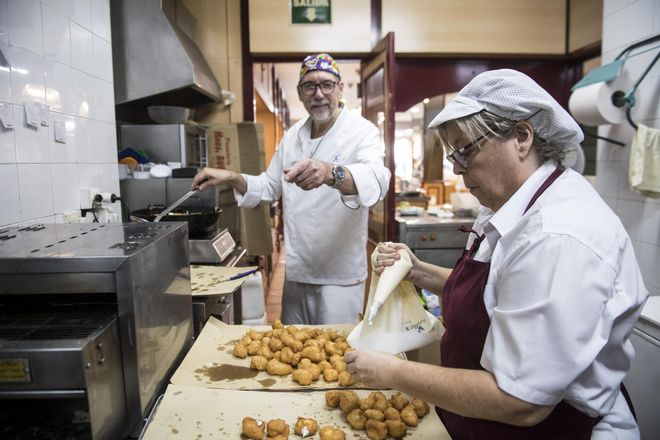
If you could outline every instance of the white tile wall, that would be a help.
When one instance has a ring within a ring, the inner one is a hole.
[[[615,126],[600,126],[599,134],[619,140],[627,144],[624,148],[599,141],[598,150],[597,175],[594,185],[605,200],[618,214],[632,239],[646,285],[652,295],[660,295],[660,199],[644,197],[631,189],[628,183],[628,164],[630,153],[630,144],[635,131],[626,123]],[[607,63],[611,61],[629,45],[660,33],[660,0],[604,0],[602,52],[602,62]],[[633,118],[636,122],[660,129],[660,64],[656,64],[638,88],[636,95],[638,102],[633,113]],[[657,54],[657,43],[646,47],[646,50],[656,46],[655,50],[631,57],[625,62],[625,68],[629,77],[636,81]],[[644,50],[633,51],[633,55]]]
[[[43,35],[49,37],[44,39],[44,55],[67,65],[71,65],[71,48],[70,27],[68,18],[60,13],[56,10],[45,5],[42,9],[43,23]]]
[[[14,123],[14,129],[0,128],[0,189],[0,225],[63,222],[63,213],[80,209],[79,189],[94,187],[103,192],[120,193],[117,166],[117,145],[115,123],[109,0],[0,0],[0,48],[10,62],[11,68],[0,68],[0,102],[8,107]],[[30,127],[26,124],[24,105],[35,101],[49,104],[48,126]],[[54,125],[56,121],[64,123],[66,143],[55,142]]]

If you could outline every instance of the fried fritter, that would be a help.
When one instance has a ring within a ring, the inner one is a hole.
[[[386,420],[385,422],[387,426],[389,436],[396,438],[401,438],[405,436],[407,431],[407,426],[400,420]]]
[[[400,411],[408,405],[409,401],[401,392],[398,392],[398,393],[390,398],[390,402],[393,407]]]
[[[338,381],[339,385],[344,386],[349,386],[353,385],[354,382],[352,377],[351,374],[346,371],[343,371],[339,373],[338,377]]]
[[[260,371],[265,371],[267,368],[269,360],[268,359],[264,357],[259,355],[256,355],[251,357],[250,368],[253,369]]]
[[[390,406],[386,396],[381,392],[377,391],[372,393],[372,394],[374,398],[374,402],[373,409],[376,409],[382,412],[383,412]]]
[[[404,423],[409,427],[413,427],[417,426],[419,418],[418,417],[413,406],[408,404],[401,412],[401,418]]]
[[[272,375],[283,376],[290,374],[292,371],[291,365],[284,363],[273,358],[268,363],[267,368],[267,372]]]
[[[245,417],[242,421],[242,433],[250,439],[257,440],[262,440],[265,434],[264,430],[266,426],[264,422],[260,420],[256,420],[250,417]]]
[[[340,391],[338,390],[330,390],[325,393],[325,398],[327,406],[331,407],[332,408],[336,408],[339,406],[340,400]]]
[[[350,413],[353,410],[359,407],[359,397],[354,391],[350,390],[340,391],[340,401],[339,406],[343,413],[346,414]]]
[[[430,410],[430,406],[425,402],[421,400],[417,399],[414,399],[411,403],[411,404],[415,411],[418,417],[421,418],[428,414]]]
[[[371,440],[383,440],[387,438],[388,434],[387,423],[369,419],[371,420],[367,420],[365,427],[367,435]]]
[[[396,408],[392,407],[386,409],[384,413],[386,421],[387,420],[401,420],[400,413]]]
[[[367,420],[368,420],[366,416],[363,411],[357,408],[351,411],[346,417],[347,421],[352,428],[358,430],[364,430]]]
[[[345,440],[346,437],[344,432],[338,428],[328,427],[323,427],[320,431],[320,440]]]
[[[364,411],[368,410],[373,408],[375,401],[373,394],[371,394],[366,397],[362,399],[360,399],[359,405],[361,410]]]
[[[318,424],[315,419],[299,417],[295,425],[294,433],[304,438],[313,436],[317,432],[318,428]]]
[[[237,343],[234,347],[232,354],[234,356],[238,358],[245,358],[247,355],[247,347],[246,345],[241,343]]]
[[[268,421],[267,426],[267,433],[269,438],[271,437],[282,436],[285,438],[289,435],[290,429],[288,425],[285,420],[281,419],[275,419]]]
[[[310,385],[313,381],[313,376],[312,372],[307,369],[303,368],[299,368],[294,370],[292,374],[292,379],[301,385],[306,386]]]
[[[332,368],[328,368],[323,371],[324,380],[327,382],[333,382],[338,380],[338,375],[339,375],[338,371]]]
[[[372,420],[383,421],[385,420],[385,416],[383,412],[379,410],[375,409],[369,409],[364,412],[364,413],[367,418]]]

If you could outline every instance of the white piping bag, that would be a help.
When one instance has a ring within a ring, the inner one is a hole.
[[[399,284],[408,274],[412,267],[409,255],[404,249],[398,250],[401,257],[391,266],[386,267],[379,277],[371,306],[369,308],[367,318],[369,325],[373,325],[373,319],[392,292],[396,289]]]

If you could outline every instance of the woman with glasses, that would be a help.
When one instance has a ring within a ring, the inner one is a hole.
[[[628,338],[647,296],[631,241],[618,218],[581,175],[561,165],[566,150],[584,140],[579,126],[555,100],[528,76],[512,70],[497,70],[479,74],[434,118],[429,127],[436,128],[456,174],[462,175],[466,187],[483,205],[472,229],[465,252],[452,269],[421,262],[404,244],[379,244],[375,271],[381,273],[406,251],[414,263],[407,277],[420,287],[441,295],[445,333],[440,344],[441,366],[411,362],[383,353],[352,351],[345,355],[350,374],[366,385],[397,389],[433,404],[453,439],[637,439],[640,435],[622,383],[635,353]]]
[[[390,172],[383,164],[384,152],[377,127],[361,116],[347,110],[341,102],[343,85],[337,63],[330,55],[323,53],[307,56],[301,66],[297,95],[310,115],[287,130],[266,171],[258,176],[235,173],[227,170],[204,168],[194,179],[193,186],[203,189],[211,185],[228,184],[232,186],[239,206],[249,208],[264,202],[274,202],[282,196],[286,261],[281,320],[287,324],[317,324],[354,323],[362,311],[367,273],[366,243],[369,207],[383,199],[389,186]]]

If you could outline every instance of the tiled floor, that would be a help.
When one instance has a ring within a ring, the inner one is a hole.
[[[266,304],[265,306],[267,318],[267,322],[271,324],[281,316],[281,306],[285,268],[285,255],[283,246],[282,245],[279,255],[278,261],[273,264],[274,268],[271,278],[271,285],[266,294]]]

